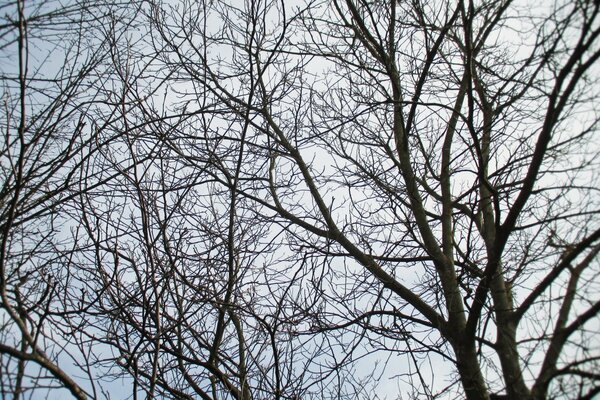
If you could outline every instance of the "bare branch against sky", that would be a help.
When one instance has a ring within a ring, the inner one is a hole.
[[[0,166],[0,398],[55,398],[294,399],[591,399],[600,392],[600,247],[599,116],[600,4],[596,1],[405,1],[327,0],[292,2],[271,0],[106,2],[79,0],[62,2],[17,0],[0,2],[0,67],[2,83]]]

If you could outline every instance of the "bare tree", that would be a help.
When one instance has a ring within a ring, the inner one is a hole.
[[[15,397],[56,387],[67,388],[76,398],[112,396],[99,381],[125,378],[128,397],[227,399],[376,398],[390,396],[388,382],[398,385],[397,397],[491,399],[593,398],[600,390],[598,339],[600,230],[598,224],[598,68],[600,24],[598,1],[567,1],[533,7],[510,1],[308,1],[299,6],[282,1],[156,2],[144,2],[133,14],[126,4],[72,2],[69,6],[18,1],[3,6],[2,50],[16,59],[3,75],[2,170],[4,181],[0,194],[0,326],[1,394]],[[33,48],[37,45],[65,56],[54,70]]]
[[[154,54],[168,73],[186,118],[154,129],[155,137],[188,168],[211,170],[210,179],[219,190],[202,192],[229,212],[221,231],[258,224],[271,234],[251,236],[252,247],[267,242],[278,246],[263,268],[269,280],[252,282],[257,293],[277,293],[277,311],[299,336],[331,338],[341,346],[319,357],[323,370],[337,373],[373,351],[403,354],[412,367],[397,371],[406,377],[416,397],[464,396],[469,399],[507,398],[590,398],[598,392],[597,287],[599,238],[597,155],[598,89],[599,26],[598,3],[579,1],[530,8],[508,1],[462,2],[345,1],[307,2],[299,8],[276,2],[247,1],[241,7],[223,2],[169,6],[155,4],[151,14]],[[436,371],[441,362],[452,365],[454,381],[445,389]],[[224,302],[215,325],[219,328],[231,307],[231,291],[212,297]],[[231,265],[234,236],[228,235],[228,277],[240,282]],[[258,309],[268,298],[258,296],[256,306],[240,305],[239,310]],[[211,354],[203,359],[210,365],[216,359]],[[221,341],[218,328],[212,344]],[[250,272],[253,261],[241,268]]]
[[[177,83],[179,73],[163,66],[164,55],[156,52],[152,26],[138,36],[143,42],[124,48],[112,48],[111,55],[116,75],[112,86],[119,109],[110,115],[110,123],[104,131],[111,139],[86,170],[85,184],[95,188],[82,190],[77,212],[82,222],[78,243],[89,243],[79,248],[77,265],[80,272],[86,318],[81,330],[88,343],[101,342],[112,350],[110,356],[95,360],[94,366],[117,376],[126,375],[133,379],[132,395],[175,398],[234,399],[268,398],[293,399],[311,393],[320,395],[341,371],[319,369],[319,360],[332,352],[331,340],[323,335],[300,336],[297,331],[298,310],[283,302],[293,291],[298,275],[292,268],[297,262],[297,255],[287,252],[279,246],[284,229],[272,230],[275,215],[257,215],[255,203],[239,193],[252,162],[246,150],[247,137],[253,130],[250,119],[231,115],[206,92],[195,92],[197,103],[188,107],[177,104],[169,110],[169,102],[188,85]],[[149,18],[160,18],[158,7],[147,9]]]
[[[77,399],[87,398],[86,390],[96,395],[95,377],[87,359],[90,348],[77,341],[76,328],[70,325],[69,315],[84,313],[77,301],[77,287],[72,286],[71,261],[78,244],[69,240],[69,229],[74,226],[67,206],[80,195],[82,168],[103,144],[98,142],[98,134],[102,129],[101,124],[96,124],[91,113],[98,102],[106,102],[101,89],[111,65],[103,62],[105,53],[113,42],[105,41],[102,37],[116,38],[114,29],[126,20],[128,7],[121,6],[116,10],[99,2],[74,1],[70,2],[16,0],[0,4],[1,103],[0,171],[2,177],[0,195],[0,397],[18,399],[25,397],[38,398],[51,389],[66,389]],[[73,371],[80,377],[85,379],[74,379]]]

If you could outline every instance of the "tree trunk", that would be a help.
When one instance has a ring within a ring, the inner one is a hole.
[[[473,340],[458,337],[456,341],[453,345],[457,360],[457,367],[467,400],[489,400],[490,398],[479,364]]]

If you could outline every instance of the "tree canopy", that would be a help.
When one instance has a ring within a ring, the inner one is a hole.
[[[277,399],[501,399],[591,399],[600,392],[600,289],[599,102],[600,2],[573,0],[540,4],[528,1],[319,0],[297,3],[280,0],[99,2],[14,0],[0,3],[1,98],[0,186],[0,394],[17,399],[71,395],[76,398]]]

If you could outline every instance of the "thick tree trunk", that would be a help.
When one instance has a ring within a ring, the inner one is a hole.
[[[479,364],[478,359],[473,341],[463,337],[457,337],[456,341],[453,345],[457,361],[457,367],[467,400],[489,400],[490,398]]]

